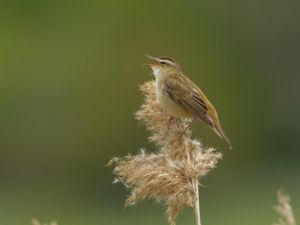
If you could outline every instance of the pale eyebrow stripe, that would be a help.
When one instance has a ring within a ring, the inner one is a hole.
[[[168,60],[172,62],[175,62],[175,60],[171,58],[167,57],[162,57],[158,59],[167,60]]]
[[[158,61],[167,63],[168,64],[175,65],[175,63],[174,62],[169,60],[170,59],[161,59],[161,57]]]

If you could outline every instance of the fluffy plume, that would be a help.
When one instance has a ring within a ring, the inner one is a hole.
[[[172,118],[166,111],[164,111],[157,100],[155,92],[155,83],[151,81],[141,86],[141,90],[145,96],[145,100],[140,109],[136,114],[136,118],[144,123],[151,134],[149,140],[154,143],[159,149],[154,153],[145,153],[144,149],[138,155],[130,155],[119,158],[113,158],[109,164],[115,164],[114,173],[116,176],[115,182],[121,182],[126,186],[130,188],[131,192],[126,201],[126,206],[134,204],[142,200],[151,198],[164,203],[166,206],[168,219],[170,224],[175,224],[176,217],[182,208],[189,206],[193,207],[197,218],[198,192],[198,180],[204,176],[211,170],[216,167],[217,162],[221,157],[221,153],[216,153],[213,148],[203,149],[199,140],[191,139],[191,132],[189,128],[190,120]]]
[[[296,225],[296,223],[294,215],[293,210],[290,204],[290,196],[280,191],[277,192],[278,201],[278,205],[275,206],[274,209],[279,215],[278,221],[272,225]]]
[[[44,224],[40,223],[37,219],[32,219],[31,223],[33,224],[31,225],[58,225],[58,223],[54,221],[48,224],[49,223],[42,223]]]

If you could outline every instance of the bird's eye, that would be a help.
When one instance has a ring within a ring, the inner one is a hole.
[[[161,62],[159,63],[165,65],[167,63],[165,62]]]

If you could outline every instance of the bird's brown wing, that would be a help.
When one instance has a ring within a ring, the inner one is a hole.
[[[207,98],[199,87],[186,77],[181,74],[173,74],[166,78],[165,78],[163,90],[164,90],[165,94],[169,96],[175,103],[184,109],[189,112],[195,117],[200,119],[211,127],[216,134],[225,140],[230,149],[232,148],[230,141],[223,130],[219,121],[218,117],[217,112],[214,107]]]
[[[195,116],[204,119],[205,114],[207,113],[208,107],[205,101],[207,99],[202,92],[198,90],[199,88],[191,81],[187,78],[180,74],[174,74],[165,79],[164,85],[163,89],[165,94],[167,95],[178,105]]]

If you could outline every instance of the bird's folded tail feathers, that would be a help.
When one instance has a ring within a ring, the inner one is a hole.
[[[213,127],[214,132],[221,138],[224,140],[230,150],[232,150],[232,146],[230,141],[228,137],[226,135],[221,126],[219,125],[214,124]]]

